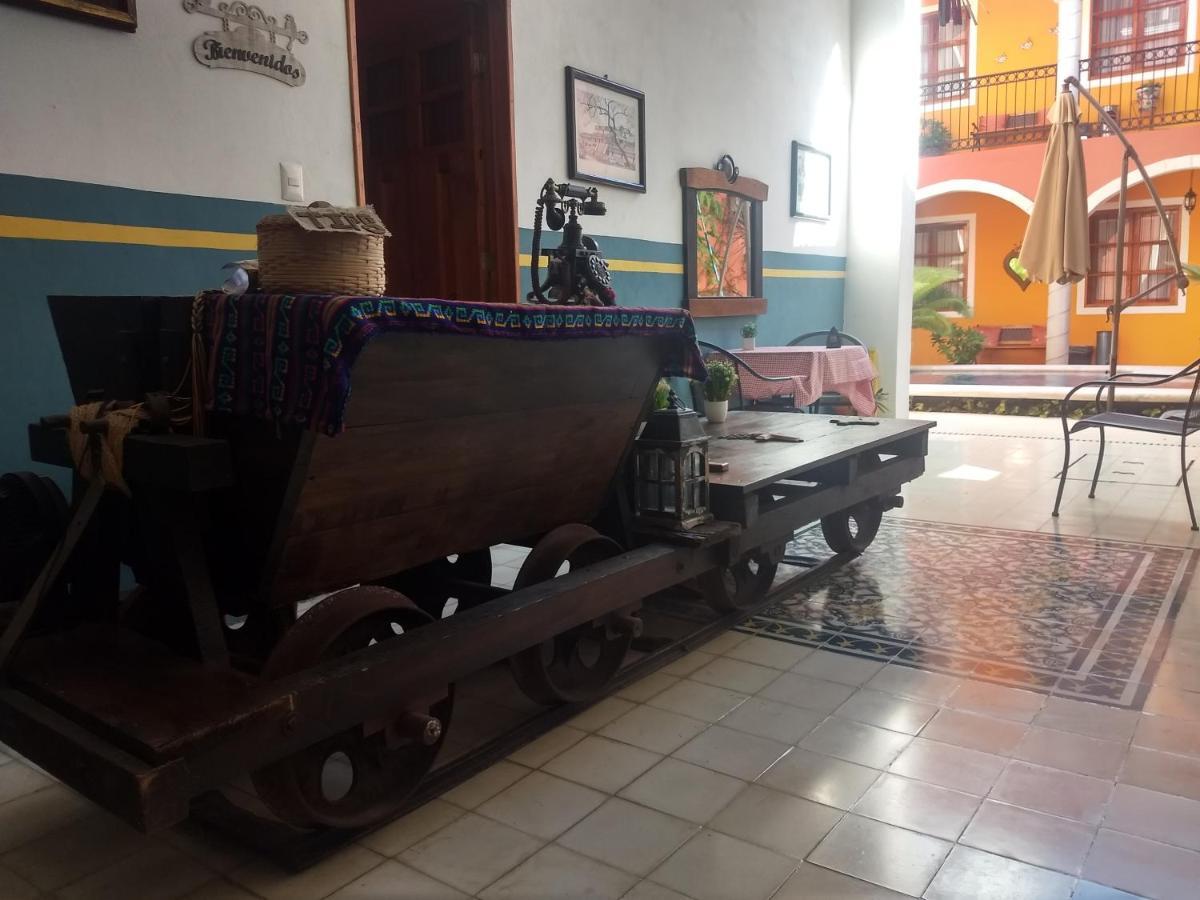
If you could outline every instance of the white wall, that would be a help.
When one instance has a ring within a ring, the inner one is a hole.
[[[889,406],[899,416],[907,416],[909,368],[911,353],[912,282],[918,154],[919,17],[921,0],[852,0],[853,71],[847,276],[845,288],[845,329],[878,350],[881,384],[890,397]]]
[[[564,67],[570,65],[634,87],[646,93],[648,194],[643,195],[614,188],[601,190],[609,210],[606,222],[588,229],[601,233],[676,243],[683,241],[679,168],[712,166],[723,153],[731,153],[743,173],[766,182],[772,191],[764,210],[764,249],[845,255],[850,56],[849,3],[842,0],[608,0],[591,8],[562,0],[513,0],[513,28],[518,196],[522,225],[529,227],[540,185],[548,178],[566,179]],[[832,153],[834,169],[834,218],[828,226],[799,223],[789,216],[790,144],[795,139]]]
[[[308,71],[305,85],[293,88],[252,72],[207,69],[194,59],[191,42],[202,32],[221,29],[220,19],[185,12],[181,0],[144,0],[138,3],[139,28],[133,34],[0,4],[0,172],[72,180],[186,194],[266,201],[280,201],[279,161],[299,161],[305,168],[307,199],[353,202],[354,189],[345,11],[342,0],[259,0],[270,14],[292,13],[311,39],[293,49]]]

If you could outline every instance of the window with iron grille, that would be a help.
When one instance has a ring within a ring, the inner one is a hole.
[[[966,274],[968,270],[968,222],[962,222],[917,224],[914,263],[918,266],[952,269],[959,273],[959,279],[947,282],[945,286],[949,292],[965,301],[967,297]]]
[[[1126,211],[1122,299],[1132,297],[1174,273],[1166,230],[1154,207],[1130,209]],[[1091,256],[1086,291],[1086,306],[1104,308],[1115,301],[1117,247],[1117,210],[1103,210],[1093,214],[1090,223]],[[1169,281],[1134,305],[1148,307],[1174,305],[1177,301],[1178,289],[1175,283]],[[1168,206],[1165,210],[1172,233],[1178,242],[1180,232],[1181,206]]]
[[[1091,56],[1104,58],[1092,62],[1093,75],[1105,75],[1172,67],[1184,64],[1186,59],[1182,44],[1187,41],[1187,0],[1093,0],[1091,30]]]
[[[924,15],[922,19],[922,79],[923,95],[928,101],[961,97],[967,93],[967,80],[969,76],[969,17],[964,16],[961,26],[951,23],[941,27],[937,12]]]

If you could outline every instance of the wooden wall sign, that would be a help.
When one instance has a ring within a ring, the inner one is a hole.
[[[296,41],[304,45],[309,40],[307,32],[299,30],[292,14],[285,15],[281,25],[277,17],[266,14],[259,6],[237,0],[213,4],[213,0],[183,0],[184,10],[222,19],[221,30],[205,32],[195,39],[192,48],[197,61],[210,68],[236,69],[261,74],[291,86],[300,86],[307,80],[304,66],[291,52]]]
[[[108,26],[131,32],[136,31],[137,23],[136,0],[2,0],[12,5],[23,6],[28,8]]]
[[[350,232],[390,237],[391,233],[380,219],[373,206],[347,207],[334,207],[324,202],[317,202],[307,206],[287,206],[287,212],[302,229],[311,232]]]

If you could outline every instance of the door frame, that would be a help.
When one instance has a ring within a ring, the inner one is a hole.
[[[519,224],[517,208],[517,191],[513,62],[511,31],[511,0],[462,0],[481,16],[487,88],[483,97],[491,114],[483,118],[491,133],[490,146],[482,162],[485,173],[485,190],[491,189],[484,226],[490,243],[496,248],[495,268],[496,282],[505,296],[495,298],[497,302],[515,303],[520,299]],[[366,196],[356,22],[356,0],[345,0],[354,175],[357,203],[365,204]]]

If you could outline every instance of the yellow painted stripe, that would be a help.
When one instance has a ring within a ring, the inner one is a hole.
[[[9,238],[141,245],[162,247],[243,251],[255,251],[257,246],[256,236],[252,234],[110,224],[0,215],[0,238]]]
[[[645,272],[663,274],[671,274],[682,275],[684,271],[683,265],[679,263],[659,262],[613,259],[608,259],[609,269],[613,271],[636,272]],[[528,268],[532,262],[532,254],[522,253],[519,258],[520,266]]]
[[[685,272],[683,265],[678,263],[656,262],[616,259],[608,259],[609,266],[612,271],[623,272],[644,272],[681,275]],[[834,270],[806,270],[771,268],[763,268],[764,277],[785,278],[832,279],[845,279],[845,272]],[[520,257],[520,266],[528,268],[531,264],[531,255],[522,253]]]
[[[764,277],[775,278],[827,279],[845,279],[845,272],[836,270],[806,270],[771,268],[764,268],[763,273]]]

